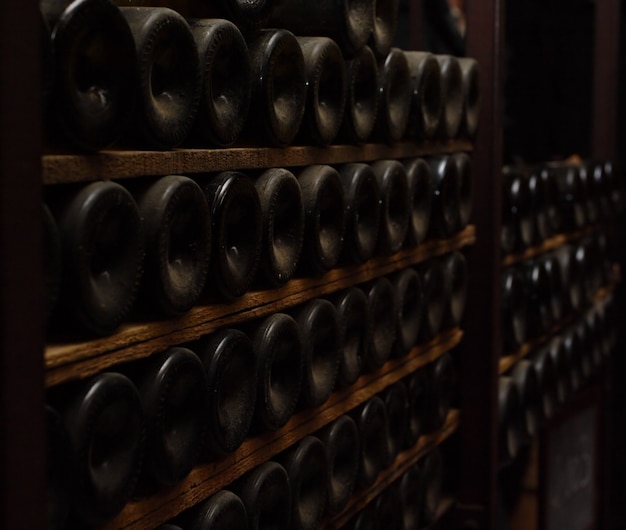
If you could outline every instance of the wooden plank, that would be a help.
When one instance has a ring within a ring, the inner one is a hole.
[[[457,329],[441,335],[425,345],[414,349],[407,357],[391,360],[374,373],[362,375],[356,383],[350,387],[334,392],[326,403],[317,409],[306,410],[294,415],[286,425],[275,433],[268,433],[246,440],[234,454],[196,467],[185,480],[171,488],[163,490],[150,497],[129,503],[119,516],[103,527],[108,530],[127,529],[139,530],[154,528],[223,488],[259,464],[268,460],[302,438],[313,433],[359,405],[387,387],[432,361],[459,344],[463,333]]]
[[[451,410],[442,429],[434,433],[422,436],[414,447],[400,453],[390,467],[381,472],[372,486],[365,490],[356,492],[349,501],[345,509],[339,514],[321,525],[323,529],[331,529],[342,528],[353,517],[364,508],[429,452],[448,438],[459,428],[459,411]],[[453,502],[450,498],[449,501],[441,504],[442,511],[437,511],[441,515],[452,506]]]
[[[365,282],[471,244],[475,241],[475,230],[471,226],[450,239],[429,241],[413,249],[400,252],[391,257],[375,258],[362,265],[344,267],[332,270],[322,277],[295,279],[279,289],[251,292],[229,304],[221,303],[197,306],[183,316],[173,319],[154,322],[125,324],[114,335],[85,342],[58,344],[48,344],[45,354],[46,376],[46,386],[52,386],[68,380],[86,377],[120,363],[144,357],[173,345],[189,342],[223,327],[291,308],[313,298],[327,295],[353,285]]]
[[[235,170],[281,167],[303,166],[313,164],[337,164],[358,161],[366,162],[382,159],[400,159],[419,156],[450,153],[462,151],[471,151],[472,147],[468,141],[451,141],[444,144],[403,142],[392,145],[380,144],[318,146],[295,146],[284,148],[254,147],[241,147],[225,149],[179,149],[164,151],[109,150],[90,155],[62,154],[48,154],[43,157],[43,180],[45,184],[53,184],[118,179],[143,176],[175,174],[191,174]]]

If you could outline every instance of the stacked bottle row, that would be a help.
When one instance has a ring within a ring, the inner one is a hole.
[[[288,419],[286,409],[295,409],[297,399],[283,395],[297,370],[290,370],[290,351],[279,351],[284,357],[275,379],[266,378],[270,388],[254,388],[254,360],[241,353],[246,346],[243,334],[229,331],[210,339],[209,346],[222,339],[213,352],[197,355],[185,348],[171,349],[142,366],[132,365],[117,373],[102,373],[85,382],[53,391],[47,411],[49,458],[49,518],[51,528],[63,528],[68,516],[89,525],[103,523],[117,514],[133,494],[145,494],[177,483],[186,476],[197,461],[234,451],[243,440],[250,424],[256,432],[277,427]],[[399,452],[414,446],[421,435],[442,428],[450,409],[455,381],[453,361],[448,353],[394,384],[353,411],[325,428],[316,438],[308,437],[278,459],[285,467],[296,493],[309,503],[301,507],[299,497],[294,497],[293,519],[314,518],[314,522],[295,524],[294,528],[315,528],[326,509],[327,498],[329,513],[337,513],[343,509],[354,489],[370,487],[381,471],[392,464]],[[288,502],[283,505],[281,518],[289,521]],[[259,473],[273,464],[267,462],[250,474]],[[259,477],[249,480],[250,488],[259,482]],[[323,377],[323,367],[318,364],[318,376]],[[318,505],[313,511],[310,502],[312,497]],[[273,402],[263,403],[264,396]],[[220,396],[211,402],[211,395]],[[303,490],[311,487],[315,493]]]
[[[49,136],[56,141],[60,138],[83,150],[96,151],[118,143],[139,147],[170,149],[184,144],[196,147],[233,145],[237,140],[258,145],[286,146],[294,142],[327,145],[339,139],[344,142],[384,141],[391,143],[404,139],[451,139],[461,135],[472,138],[477,127],[479,99],[478,68],[475,60],[391,48],[397,16],[397,2],[282,2],[275,8],[258,6],[259,2],[238,2],[237,6],[217,13],[274,12],[265,22],[274,29],[255,29],[220,18],[186,18],[166,7],[118,7],[110,0],[44,0],[41,4],[42,14],[44,70]]]
[[[572,400],[580,390],[587,386],[613,352],[616,342],[616,322],[613,314],[615,309],[613,300],[609,298],[590,309],[529,358],[518,361],[506,376],[499,377],[499,398],[500,462],[504,465],[513,461],[522,447],[529,445],[532,437],[536,435],[541,425],[550,420],[558,410]]]
[[[59,327],[74,326],[96,335],[110,335],[127,317],[136,304],[138,312],[170,316],[186,313],[205,294],[214,294],[226,301],[240,297],[254,286],[261,289],[283,285],[294,276],[319,276],[341,264],[362,263],[377,255],[391,255],[404,248],[414,248],[429,238],[446,238],[467,227],[472,207],[469,157],[464,153],[424,159],[382,160],[370,164],[353,163],[340,166],[312,165],[294,172],[278,167],[254,175],[231,171],[191,178],[175,175],[122,182],[100,181],[85,185],[46,187],[46,248],[45,265],[49,313],[60,296],[57,312]]]
[[[602,232],[598,232],[575,243],[570,243],[535,258],[522,261],[505,268],[502,275],[503,335],[503,354],[513,353],[529,340],[545,335],[556,325],[566,321],[590,306],[600,288],[608,285],[614,280],[606,246],[606,237]]]
[[[595,224],[606,221],[623,212],[624,204],[623,185],[610,162],[593,163],[589,162],[580,164],[549,164],[536,167],[505,167],[503,177],[503,220],[501,238],[502,251],[507,255],[541,243],[557,234],[574,232]]]

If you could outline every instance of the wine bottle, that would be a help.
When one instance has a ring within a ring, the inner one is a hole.
[[[531,338],[535,338],[548,332],[553,323],[552,318],[552,311],[550,297],[550,281],[545,269],[542,265],[540,261],[534,260],[524,264],[525,281],[527,292],[527,302],[532,309],[527,313],[528,317],[528,330]]]
[[[528,339],[528,302],[523,275],[518,266],[507,267],[503,272],[502,283],[502,317],[504,349],[504,353],[510,353],[515,351]]]
[[[371,34],[369,38],[369,45],[377,56],[382,58],[389,54],[396,35],[399,4],[399,0],[377,0],[374,2],[373,25]]]
[[[307,93],[304,118],[300,132],[301,139],[308,140],[320,145],[328,145],[332,143],[338,134],[344,112],[347,88],[346,74],[345,67],[341,51],[335,42],[327,37],[297,37],[304,59],[306,77]]]
[[[554,362],[548,348],[543,348],[532,358],[532,362],[537,374],[539,388],[541,399],[540,417],[541,421],[549,420],[553,417],[557,410],[559,401],[558,396],[558,381]]]
[[[569,361],[565,349],[564,345],[560,337],[555,337],[550,343],[548,347],[548,352],[552,359],[555,369],[557,381],[557,396],[559,404],[564,404],[571,398],[572,392]]]
[[[402,521],[400,526],[400,530],[415,530],[421,527],[421,515],[424,492],[424,485],[421,468],[417,463],[405,471],[397,482],[397,490],[401,505],[401,515]]]
[[[452,155],[456,166],[459,180],[459,224],[456,230],[461,230],[469,224],[473,208],[473,187],[470,158],[468,154],[463,152],[459,152]]]
[[[346,56],[351,56],[360,50],[367,43],[373,28],[374,18],[374,2],[370,0],[354,0],[347,2],[336,2],[332,0],[325,0],[318,2],[311,2],[307,0],[291,0],[286,2],[277,2],[269,22],[274,27],[284,27],[298,35],[321,36],[329,37],[336,41]]]
[[[566,309],[565,304],[565,289],[561,273],[561,269],[557,258],[553,255],[549,255],[542,258],[541,263],[547,275],[549,283],[549,293],[551,313],[553,322],[558,323],[563,317]]]
[[[245,506],[248,518],[248,530],[257,530],[269,528],[275,530],[286,530],[290,529],[291,512],[288,508],[291,504],[291,488],[289,478],[284,468],[279,464],[273,461],[268,461],[261,464],[248,473],[234,485],[234,492],[239,495]]]
[[[219,0],[219,3],[223,9],[225,17],[233,20],[245,29],[249,29],[267,27],[268,22],[276,3],[276,0]]]
[[[568,244],[560,247],[554,252],[559,261],[561,269],[561,273],[566,290],[566,295],[565,299],[566,305],[566,313],[578,311],[583,307],[583,299],[582,286],[584,273],[581,267],[582,262],[576,259],[576,248]]]
[[[402,449],[405,441],[409,418],[409,400],[407,388],[402,381],[398,381],[385,389],[379,396],[385,404],[388,421],[387,458],[384,467],[386,468],[391,466]]]
[[[426,383],[425,400],[422,419],[422,425],[424,433],[430,433],[440,429],[444,426],[452,404],[456,380],[456,372],[452,358],[449,353],[445,353],[434,362],[426,366],[424,376]]]
[[[394,290],[396,306],[395,310],[397,317],[396,339],[394,345],[395,353],[401,356],[408,354],[417,343],[425,308],[422,281],[415,269],[411,268],[406,268],[394,274],[390,279]]]
[[[431,451],[422,459],[421,464],[422,474],[424,486],[424,495],[422,505],[423,509],[421,514],[422,524],[429,525],[435,522],[438,513],[438,509],[442,494],[443,485],[444,467],[443,457],[439,448],[436,448]]]
[[[143,220],[145,236],[145,270],[142,292],[143,299],[166,315],[179,315],[189,310],[197,301],[204,289],[209,268],[212,235],[210,211],[201,188],[191,178],[175,175],[168,175],[137,189],[135,194],[140,214]]]
[[[291,521],[290,528],[297,530],[316,530],[326,509],[328,494],[328,468],[324,447],[319,439],[313,436],[307,436],[280,455],[278,457],[288,475],[292,493],[292,504],[283,507],[291,511]]]
[[[171,347],[143,361],[130,364],[125,372],[135,384],[141,396],[146,425],[145,457],[143,467],[146,477],[160,486],[172,486],[185,478],[199,459],[206,432],[206,423],[209,397],[207,381],[203,366],[198,357],[193,351],[182,347]]]
[[[280,147],[288,146],[298,133],[304,116],[306,97],[306,75],[303,55],[297,40],[292,33],[284,29],[262,29],[246,35],[252,74],[251,97],[251,107],[247,123],[248,135],[262,143]]]
[[[461,71],[462,79],[463,108],[460,129],[460,134],[472,140],[475,137],[478,125],[480,110],[480,95],[479,72],[478,62],[475,59],[467,57],[457,58]]]
[[[431,235],[440,238],[448,238],[458,231],[461,226],[460,196],[459,173],[454,158],[446,156],[430,158],[429,162],[434,181],[434,189],[431,224],[430,225]]]
[[[531,437],[535,436],[538,432],[542,416],[542,398],[539,377],[534,364],[527,360],[523,359],[516,363],[511,373],[512,379],[517,388],[523,412],[525,425],[525,429]]]
[[[305,228],[302,266],[316,275],[321,275],[335,267],[339,260],[343,247],[343,241],[345,229],[345,206],[344,189],[339,175],[335,169],[327,165],[314,164],[307,167],[297,175],[302,195],[305,217]]]
[[[337,387],[350,386],[356,382],[360,375],[365,363],[365,358],[370,347],[372,324],[370,316],[368,298],[359,287],[351,287],[336,294],[331,299],[335,306],[338,318],[341,342],[339,368],[336,384]]]
[[[370,371],[380,368],[390,357],[394,343],[396,339],[397,319],[395,292],[392,283],[385,277],[380,277],[364,287],[364,291],[368,298],[369,312],[372,325],[372,335],[365,359],[366,368]]]
[[[350,143],[361,143],[366,141],[370,136],[374,128],[378,104],[378,66],[374,55],[369,46],[365,46],[351,58],[347,60],[345,65],[347,90],[344,114],[339,134],[340,138]]]
[[[359,433],[355,422],[349,415],[342,415],[317,434],[324,447],[328,469],[327,475],[329,479],[328,488],[328,513],[335,514],[341,512],[349,500],[354,489],[359,468]]]
[[[195,126],[195,134],[202,145],[207,143],[222,147],[232,146],[241,133],[245,124],[250,104],[250,95],[251,71],[246,42],[240,31],[232,22],[222,19],[197,19],[189,22],[198,49],[202,84],[199,110]]]
[[[523,249],[532,245],[534,240],[534,228],[527,174],[512,168],[506,168],[504,174],[505,183],[504,184],[505,194],[503,205],[505,209],[505,215],[510,215],[512,219],[513,229],[515,233],[516,246],[513,250]]]
[[[429,385],[427,370],[424,367],[414,372],[403,380],[407,389],[409,402],[409,412],[408,425],[404,447],[406,449],[413,447],[421,436],[425,433],[424,414],[428,399]]]
[[[459,251],[453,251],[442,258],[442,265],[444,273],[444,287],[446,292],[445,298],[449,303],[444,310],[443,323],[443,328],[448,329],[460,326],[465,310],[468,286],[468,265],[465,256]]]
[[[539,173],[535,171],[528,172],[528,186],[530,209],[532,213],[533,229],[533,245],[539,244],[548,238],[551,234],[548,218],[548,205],[547,201],[548,191],[546,188],[546,181],[541,178]]]
[[[118,7],[111,0],[44,0],[39,3],[46,23],[51,28],[52,66],[55,75],[52,84],[52,95],[48,112],[52,128],[51,134],[59,133],[78,148],[93,151],[106,148],[116,142],[126,128],[135,103],[136,90],[133,81],[136,75],[137,65],[131,32]]]
[[[436,259],[432,259],[421,265],[419,269],[422,280],[425,312],[422,322],[420,334],[422,340],[430,340],[436,337],[442,329],[445,308],[451,303],[446,298],[445,280],[443,267],[441,261]]]
[[[302,344],[299,327],[292,317],[284,313],[274,313],[254,325],[250,333],[252,338],[258,366],[258,376],[256,406],[254,417],[255,429],[261,431],[276,430],[285,425],[295,411],[301,390],[303,366]]]
[[[363,263],[373,256],[377,247],[381,213],[381,200],[378,182],[370,166],[363,163],[351,163],[339,167],[338,171],[344,190],[345,208],[345,232],[343,250],[343,256],[348,261],[356,263]]]
[[[579,175],[581,186],[581,201],[583,209],[585,213],[585,224],[591,224],[598,222],[598,213],[593,179],[592,170],[586,162],[579,165]]]
[[[127,316],[136,298],[143,267],[143,227],[136,203],[128,191],[118,184],[108,181],[102,181],[76,187],[61,187],[48,190],[46,202],[55,216],[61,238],[63,266],[60,296],[55,313],[60,320],[68,320],[95,335],[107,335],[112,333]]]
[[[184,520],[190,524],[185,525],[185,530],[247,530],[248,526],[247,513],[243,502],[236,494],[229,490],[225,489],[219,491],[204,501],[198,506],[193,508],[191,512]]]
[[[501,466],[510,464],[517,456],[522,447],[528,443],[528,436],[524,429],[523,420],[523,413],[520,404],[519,394],[513,380],[509,377],[500,376],[498,382],[498,430],[499,462]]]
[[[133,141],[162,149],[169,149],[180,145],[189,135],[195,119],[200,101],[201,81],[198,50],[189,26],[185,19],[178,13],[168,8],[134,7],[120,8],[131,30],[135,44],[138,66],[138,75],[133,76],[139,100],[134,108],[134,120]]]
[[[380,523],[376,509],[375,503],[370,502],[349,521],[345,527],[349,530],[378,530],[380,527]]]
[[[555,173],[558,190],[558,202],[563,218],[563,230],[572,231],[582,228],[586,222],[586,215],[583,200],[583,193],[579,167],[574,165],[557,167]]]
[[[53,388],[50,394],[50,404],[59,411],[70,439],[70,448],[76,471],[73,489],[73,513],[83,524],[96,525],[104,523],[120,512],[132,494],[139,474],[143,450],[144,418],[140,397],[136,388],[129,379],[120,373],[103,372],[84,381]]]
[[[559,196],[558,186],[555,173],[552,168],[545,166],[541,166],[538,171],[539,178],[543,182],[543,186],[545,191],[547,205],[546,210],[548,228],[548,233],[551,237],[561,232],[562,228],[562,215],[559,206],[558,196]]]
[[[326,300],[320,298],[309,301],[295,310],[295,319],[300,329],[303,349],[303,382],[300,401],[304,407],[316,407],[321,405],[329,398],[334,386],[339,368],[340,350],[340,332],[337,312],[333,304]]]
[[[594,359],[594,341],[593,332],[589,320],[583,317],[580,321],[575,324],[570,332],[574,334],[576,338],[573,344],[578,344],[580,360],[580,372],[583,385],[586,385],[591,379],[595,372]]]
[[[464,102],[463,85],[463,74],[458,59],[450,55],[435,55],[436,60],[439,62],[441,77],[441,88],[443,103],[443,109],[439,124],[439,136],[447,141],[456,138],[459,133],[463,116],[463,106]]]
[[[44,272],[45,306],[45,311],[46,317],[50,316],[58,299],[61,282],[61,268],[62,264],[61,260],[62,254],[60,234],[54,218],[48,207],[44,203],[43,208],[43,268]]]
[[[432,209],[432,198],[434,191],[434,186],[433,177],[429,166],[423,158],[413,158],[404,161],[405,170],[407,175],[410,210],[409,225],[405,242],[406,246],[416,246],[424,241],[428,233]]]
[[[380,472],[385,466],[388,461],[388,436],[389,424],[385,404],[378,396],[374,396],[350,414],[358,426],[360,440],[359,469],[357,480],[357,487],[366,488],[372,485]]]
[[[584,381],[582,371],[583,354],[581,350],[581,346],[580,339],[574,329],[568,329],[562,336],[562,343],[568,366],[568,376],[570,381],[569,385],[573,394],[577,392],[583,387]]]
[[[219,456],[234,452],[241,444],[248,434],[254,413],[257,390],[257,364],[253,346],[247,335],[236,329],[224,329],[205,337],[191,346],[198,355],[204,366],[207,375],[209,390],[208,439],[208,449],[212,455]]]
[[[262,210],[258,193],[252,180],[243,174],[235,171],[226,171],[213,176],[203,182],[203,188],[211,213],[213,241],[211,277],[221,295],[228,300],[242,296],[251,286],[256,276],[261,254],[262,236]]]
[[[375,130],[378,138],[388,143],[398,142],[404,135],[408,126],[409,113],[411,105],[411,81],[408,63],[402,50],[396,48],[392,48],[378,63],[379,80],[379,99]]]
[[[378,239],[378,251],[382,254],[389,255],[399,251],[403,244],[409,227],[410,209],[408,180],[406,170],[400,162],[393,160],[381,160],[374,162],[371,166],[378,182],[381,194],[381,221]]]
[[[407,134],[408,138],[416,138],[422,140],[428,140],[433,139],[438,129],[440,117],[443,109],[443,101],[441,87],[441,74],[439,64],[434,55],[428,52],[410,51],[404,51],[409,67],[412,92],[412,96]]]
[[[298,181],[292,173],[285,169],[275,168],[266,170],[257,180],[255,184],[260,200],[262,213],[263,239],[259,272],[266,283],[273,287],[277,287],[286,283],[295,273],[303,246],[305,221],[302,194]]]
[[[47,490],[47,520],[49,529],[58,530],[64,529],[72,505],[73,495],[72,487],[75,480],[75,470],[70,449],[70,439],[59,412],[47,404],[45,410],[46,440],[46,468]]]
[[[384,528],[391,530],[401,530],[402,518],[402,507],[396,481],[386,487],[373,501],[379,521],[384,521]]]

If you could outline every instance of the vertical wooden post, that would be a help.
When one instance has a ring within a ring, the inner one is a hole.
[[[0,260],[0,427],[0,528],[11,529],[23,528],[38,529],[46,527],[45,493],[45,444],[43,399],[43,330],[42,217],[40,163],[41,154],[39,44],[40,28],[37,0],[1,0],[0,5],[0,248],[2,252]]]
[[[592,122],[592,156],[597,159],[614,159],[616,155],[617,137],[618,93],[618,72],[619,40],[621,5],[620,0],[596,0],[595,5],[595,43],[594,56]]]
[[[460,394],[462,410],[460,430],[462,452],[460,470],[459,513],[462,523],[468,528],[495,529],[497,509],[497,392],[498,362],[501,346],[501,263],[500,240],[501,213],[502,129],[501,116],[502,94],[502,68],[504,52],[504,0],[468,0],[466,4],[467,33],[466,54],[478,60],[480,72],[481,106],[480,124],[472,157],[472,169],[474,192],[474,205],[473,222],[477,230],[477,240],[469,255],[470,281],[465,326],[466,332],[461,345],[460,357],[461,361]]]

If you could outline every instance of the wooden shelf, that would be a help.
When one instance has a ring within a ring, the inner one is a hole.
[[[168,347],[192,341],[221,328],[288,309],[314,298],[327,295],[345,288],[371,280],[474,243],[476,230],[471,226],[450,239],[429,241],[413,249],[402,251],[390,257],[375,258],[359,266],[350,265],[335,269],[320,277],[295,279],[279,289],[250,292],[232,303],[216,303],[196,306],[183,316],[173,319],[148,322],[136,322],[125,324],[112,336],[80,342],[47,345],[45,352],[46,383],[48,387],[70,380],[84,378],[123,362],[146,357]]]
[[[414,447],[400,453],[390,467],[380,473],[375,483],[368,489],[356,492],[350,500],[344,510],[339,514],[322,524],[322,528],[330,530],[343,527],[353,517],[365,507],[430,451],[449,437],[459,428],[459,410],[451,410],[443,427],[438,431],[428,435],[422,436]],[[451,505],[447,505],[448,510]]]
[[[499,361],[498,371],[501,376],[510,369],[519,361],[548,343],[552,339],[558,335],[565,329],[583,316],[589,311],[593,310],[600,304],[613,294],[618,282],[617,276],[610,285],[600,288],[594,296],[593,302],[591,307],[586,309],[582,315],[575,315],[567,318],[552,327],[549,332],[524,344],[514,353],[501,357]]]
[[[549,252],[569,243],[580,240],[584,237],[592,234],[598,230],[598,226],[592,226],[578,231],[566,234],[559,234],[544,241],[539,245],[527,248],[523,251],[510,254],[505,256],[502,262],[502,266],[505,267],[536,257]]]
[[[191,174],[222,171],[281,167],[302,166],[314,164],[336,164],[358,161],[364,162],[385,159],[399,159],[417,156],[444,154],[472,150],[472,143],[462,140],[443,143],[425,143],[403,142],[392,145],[380,144],[318,146],[295,146],[284,148],[256,147],[240,147],[224,149],[178,149],[166,151],[110,150],[92,154],[47,154],[42,159],[42,175],[44,184],[53,184],[127,178],[142,176],[176,174]]]
[[[184,481],[173,487],[159,492],[151,497],[129,503],[119,516],[103,527],[109,530],[120,529],[152,529],[167,521],[223,488],[259,464],[268,460],[304,437],[313,433],[364,402],[384,389],[436,359],[459,344],[463,331],[455,329],[442,334],[428,343],[413,349],[407,356],[390,360],[385,365],[375,372],[361,376],[354,385],[334,392],[323,406],[299,412],[280,430],[247,439],[235,453],[215,461],[197,466]],[[416,459],[453,432],[458,423],[458,416],[452,415],[440,433],[422,439],[418,442]]]

